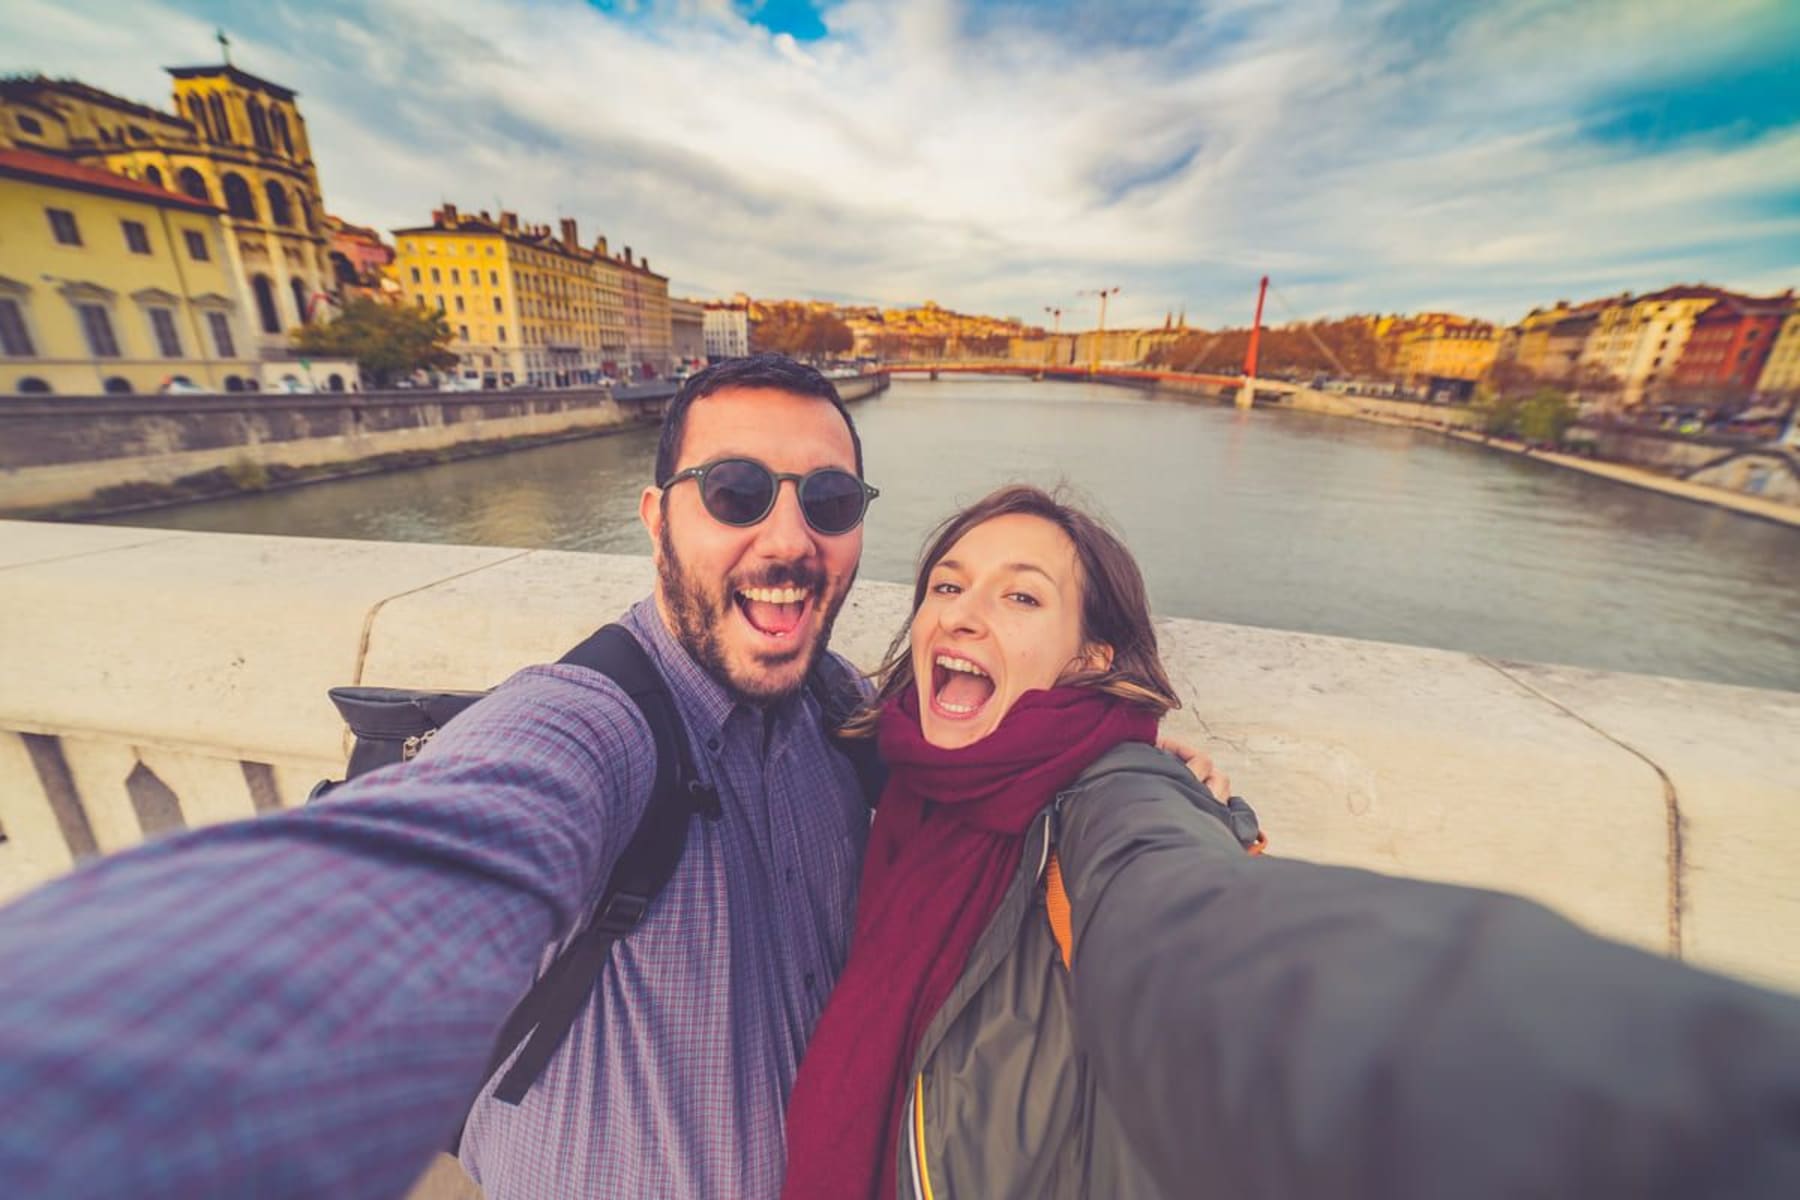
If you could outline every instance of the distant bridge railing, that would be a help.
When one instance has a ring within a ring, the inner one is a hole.
[[[1234,389],[1242,385],[1243,376],[1174,371],[1148,367],[1100,365],[1096,370],[1085,365],[1024,362],[1012,359],[980,360],[955,360],[890,362],[882,365],[890,375],[995,374],[1078,380],[1127,381],[1201,388]],[[1257,391],[1292,392],[1298,389],[1298,385],[1277,380],[1257,378]]]

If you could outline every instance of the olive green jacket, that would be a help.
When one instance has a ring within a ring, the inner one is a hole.
[[[1536,904],[1512,896],[1302,862],[1246,857],[1219,807],[1176,760],[1138,744],[1105,755],[1031,825],[1020,870],[923,1040],[913,1067],[896,1165],[901,1200],[1034,1200],[1195,1197],[1229,1200],[1498,1200],[1523,1196],[1800,1197],[1800,1001],[1591,936]],[[1073,937],[1067,970],[1045,915],[1043,872],[1053,850],[1068,898]]]

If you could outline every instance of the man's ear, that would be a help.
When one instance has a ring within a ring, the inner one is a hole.
[[[653,486],[647,486],[640,497],[639,518],[649,537],[653,555],[660,553],[662,523],[665,515],[662,504],[663,489]]]

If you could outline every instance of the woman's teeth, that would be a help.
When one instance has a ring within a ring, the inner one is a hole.
[[[939,654],[936,659],[936,665],[950,670],[966,673],[984,678],[988,677],[987,672],[969,660],[944,654]]]

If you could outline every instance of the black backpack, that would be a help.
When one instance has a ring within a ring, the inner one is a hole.
[[[519,1104],[563,1041],[617,940],[633,932],[673,873],[683,853],[690,819],[697,814],[715,820],[720,815],[716,792],[701,780],[690,756],[685,729],[666,684],[634,636],[617,624],[609,623],[558,660],[602,672],[622,688],[642,712],[656,744],[657,764],[651,797],[640,823],[621,855],[590,918],[510,1013],[498,1036],[483,1078],[483,1088],[522,1041],[524,1046],[494,1091],[497,1100]],[[332,688],[328,694],[356,738],[346,770],[346,780],[382,766],[410,760],[444,724],[488,694],[474,691],[425,691],[357,686]],[[833,735],[861,704],[862,694],[851,669],[828,652],[821,655],[805,684],[821,705],[828,735],[854,767],[866,799],[872,806],[886,777],[871,739],[840,739]],[[337,782],[324,780],[310,793],[309,802],[329,792]],[[455,1153],[461,1127],[449,1147]]]

